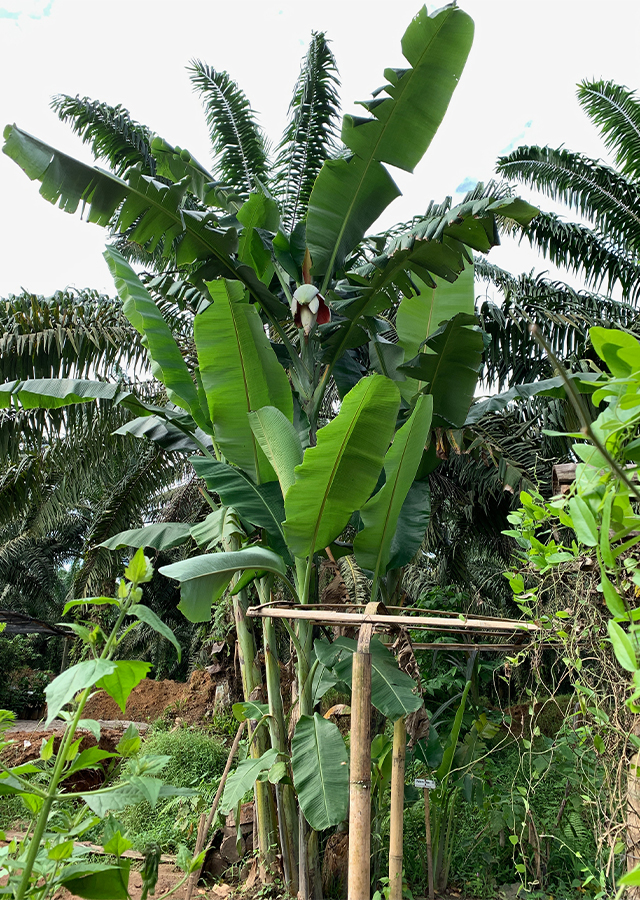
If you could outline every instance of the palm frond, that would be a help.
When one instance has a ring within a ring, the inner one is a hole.
[[[553,375],[548,360],[530,333],[530,324],[537,323],[557,356],[571,365],[590,356],[588,329],[595,325],[620,328],[636,335],[640,334],[640,314],[633,306],[586,291],[575,291],[564,283],[549,280],[542,275],[525,274],[515,277],[480,257],[475,258],[475,272],[477,277],[497,286],[504,298],[500,306],[488,299],[479,306],[478,313],[483,328],[488,336],[482,378],[485,384],[499,387],[532,381]]]
[[[80,136],[84,144],[90,144],[95,158],[106,160],[117,175],[121,177],[133,166],[139,165],[146,174],[155,175],[156,167],[150,146],[153,135],[149,128],[132,120],[128,111],[121,105],[113,106],[85,97],[74,97],[64,94],[58,94],[51,99],[51,106],[62,122],[70,123],[74,132]]]
[[[277,150],[276,169],[276,183],[283,198],[283,217],[285,227],[291,232],[297,222],[304,217],[314,182],[325,160],[334,155],[336,150],[336,135],[340,104],[337,89],[339,85],[335,60],[324,34],[314,32],[308,51],[304,59],[289,109],[290,119]]]
[[[93,291],[76,291],[66,290],[47,298],[27,293],[9,296],[0,303],[0,380],[5,381],[16,379],[58,377],[88,377],[92,372],[99,371],[106,375],[118,369],[132,366],[139,370],[147,358],[139,335],[124,316],[120,299],[110,298]]]
[[[233,186],[241,193],[248,194],[255,188],[256,180],[268,181],[267,149],[264,136],[255,119],[254,113],[245,94],[225,71],[219,72],[198,60],[193,60],[188,70],[195,91],[200,95],[206,114],[214,155],[214,164],[222,181]]]
[[[553,264],[583,277],[587,286],[598,289],[604,284],[609,292],[617,285],[621,287],[625,300],[637,301],[640,295],[640,268],[634,255],[626,254],[623,248],[614,245],[602,235],[584,225],[563,221],[557,214],[541,212],[525,229],[515,225],[512,230],[520,234],[520,240],[527,238],[532,247],[536,247]]]
[[[640,175],[640,103],[636,97],[636,93],[611,81],[584,81],[578,85],[577,96],[583,108],[592,120],[598,126],[608,149],[614,153],[615,162],[625,175],[637,180]]]
[[[532,146],[518,148],[508,156],[499,158],[496,169],[506,179],[515,179],[566,205],[588,219],[613,243],[625,246],[628,253],[640,252],[640,188],[608,166],[577,153],[562,149]]]

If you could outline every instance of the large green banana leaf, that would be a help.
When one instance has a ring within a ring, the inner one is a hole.
[[[197,424],[203,429],[207,427],[207,418],[200,406],[197,390],[183,357],[170,329],[153,299],[127,261],[115,247],[108,247],[104,254],[123,305],[123,311],[133,326],[142,336],[149,355],[154,376],[165,385],[169,399],[177,405],[191,413]]]
[[[172,420],[164,415],[150,415],[138,417],[126,423],[115,431],[114,434],[129,434],[138,438],[146,438],[155,442],[165,450],[186,453],[195,453],[203,447],[211,451],[212,446],[211,436],[197,428],[178,427]]]
[[[386,455],[384,464],[385,484],[361,509],[360,514],[364,526],[354,539],[354,551],[358,563],[362,568],[372,571],[376,584],[379,575],[385,574],[390,557],[392,541],[403,504],[416,475],[430,431],[433,402],[432,396],[422,395],[418,400],[414,410],[407,422],[396,434],[392,445]]]
[[[170,549],[186,542],[191,539],[191,525],[184,523],[177,523],[165,522],[151,524],[141,528],[125,530],[100,543],[99,546],[112,550],[128,547],[136,548],[143,547],[151,547],[159,550]]]
[[[353,154],[350,158],[326,161],[319,174],[310,197],[307,219],[307,240],[316,276],[325,274],[327,280],[386,207],[400,192],[382,163],[387,163],[411,172],[422,157],[440,125],[467,58],[473,38],[473,22],[464,12],[452,5],[429,17],[425,6],[414,18],[402,38],[402,51],[410,66],[404,69],[385,69],[385,76],[389,81],[375,96],[373,100],[363,104],[374,117],[368,118],[344,116],[342,140]]]
[[[181,587],[181,600],[178,607],[190,622],[204,622],[210,619],[212,606],[222,595],[237,572],[247,570],[261,570],[286,577],[286,565],[280,556],[269,550],[259,547],[252,547],[241,551],[212,553],[187,559],[162,567],[159,571],[167,577],[179,580]]]
[[[188,179],[189,190],[206,206],[217,206],[232,215],[236,214],[243,204],[242,198],[231,188],[213,180],[212,176],[186,149],[172,146],[162,138],[156,136],[151,143],[151,153],[155,160],[157,174],[173,182],[178,182]]]
[[[417,692],[417,686],[413,680],[400,669],[393,655],[377,638],[373,638],[370,643],[372,674],[371,688],[372,704],[385,716],[394,721],[420,708],[423,700]],[[317,657],[322,664],[333,671],[338,681],[344,682],[351,688],[353,655],[357,648],[357,642],[351,638],[341,637],[330,644],[319,640],[315,641],[314,646]]]
[[[225,505],[234,508],[244,522],[267,531],[271,544],[280,555],[290,561],[282,525],[285,516],[282,496],[278,482],[257,485],[245,472],[214,459],[197,456],[191,457],[190,461],[198,475],[203,478],[208,488],[217,494]]]
[[[309,825],[318,832],[337,825],[346,818],[349,798],[349,762],[344,740],[335,724],[316,713],[312,717],[303,715],[297,723],[291,744],[293,756],[291,760],[293,779],[301,809]]]
[[[279,755],[277,749],[270,749],[256,759],[249,757],[239,763],[235,771],[227,779],[220,804],[220,812],[227,813],[236,808],[246,793],[251,790],[255,782],[275,764]]]
[[[213,303],[194,319],[194,334],[203,389],[206,395],[217,444],[226,458],[246,471],[258,482],[274,480],[274,472],[253,434],[247,414],[265,406],[273,406],[281,410],[289,420],[293,421],[293,401],[288,379],[269,342],[256,307],[246,302],[240,282],[221,279],[207,284]]]
[[[431,511],[430,481],[426,480],[414,481],[410,488],[402,506],[391,543],[388,570],[400,568],[409,563],[417,553],[424,539],[429,523]]]
[[[393,435],[400,398],[398,389],[392,381],[380,375],[374,375],[361,380],[345,397],[338,416],[318,431],[317,446],[306,449],[302,464],[296,468],[296,480],[286,494],[284,531],[290,551],[297,557],[307,557],[317,550],[328,546],[343,530],[354,510],[360,509],[375,488],[382,467],[384,456]]]
[[[281,487],[283,498],[295,480],[295,467],[303,462],[303,448],[297,432],[294,426],[281,411],[273,407],[265,407],[249,414],[249,422],[254,434],[262,449],[277,475]]]
[[[460,313],[431,335],[427,340],[425,346],[428,352],[419,354],[416,358],[406,365],[399,367],[399,371],[412,378],[428,384],[428,392],[433,395],[433,425],[448,428],[459,428],[463,426],[472,402],[482,359],[483,342],[481,333],[468,327],[475,324],[475,317]]]
[[[42,142],[12,124],[5,127],[3,151],[20,166],[30,179],[41,182],[41,196],[72,214],[80,207],[85,210],[87,221],[108,227],[117,214],[117,231],[128,231],[128,239],[151,251],[162,245],[164,255],[174,257],[177,265],[193,267],[189,279],[199,284],[205,271],[207,278],[221,276],[242,281],[253,297],[278,319],[288,316],[288,308],[266,288],[252,268],[234,258],[238,248],[238,234],[236,228],[221,228],[216,217],[211,211],[189,210],[182,205],[183,196],[190,182],[189,176],[176,184],[166,185],[131,168],[125,181],[104,170],[84,164]]]
[[[449,294],[446,304],[444,282],[454,283],[461,273],[465,273],[472,260],[467,247],[485,252],[500,243],[496,220],[497,215],[525,226],[539,212],[536,208],[516,198],[496,198],[491,196],[474,201],[468,201],[445,212],[427,216],[410,230],[393,239],[386,250],[374,260],[376,270],[363,293],[346,302],[334,302],[333,309],[344,318],[322,328],[323,357],[325,361],[333,365],[347,349],[363,343],[367,339],[362,327],[365,318],[375,316],[396,304],[398,292],[417,302],[408,304],[403,313],[405,320],[408,309],[413,309],[427,327],[433,326],[457,313],[473,311],[473,291],[467,294],[464,287],[460,287],[461,306],[455,310],[455,293]],[[442,296],[442,302],[431,292],[437,287],[433,276],[438,279],[437,284]],[[415,287],[422,284],[428,288],[415,298]],[[420,333],[420,343],[431,332]],[[419,313],[422,303],[427,307],[426,311]],[[429,312],[434,302],[435,308],[431,318]]]
[[[468,265],[452,284],[442,278],[433,289],[414,276],[413,280],[420,293],[404,297],[399,306],[396,317],[396,327],[398,343],[404,350],[404,361],[409,361],[418,354],[422,342],[436,330],[442,323],[451,319],[459,313],[474,315],[474,272],[473,265]]]

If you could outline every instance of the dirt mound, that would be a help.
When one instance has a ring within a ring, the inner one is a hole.
[[[3,750],[0,756],[4,765],[11,767],[23,764],[39,758],[43,740],[48,740],[51,735],[51,730],[31,730],[27,731],[12,731],[8,736],[13,742]],[[104,773],[102,769],[79,771],[65,781],[64,786],[67,791],[82,791],[94,789],[104,781]],[[98,745],[101,749],[114,753],[117,743],[121,740],[123,732],[119,729],[102,729]],[[96,746],[94,735],[84,731],[79,751]],[[62,732],[54,734],[54,753],[58,751],[62,737]]]
[[[84,713],[84,717],[102,720],[131,720],[139,722],[152,722],[165,715],[190,723],[202,721],[213,714],[217,703],[226,705],[228,701],[228,689],[225,681],[217,685],[205,670],[195,670],[186,684],[168,680],[155,681],[146,678],[134,688],[127,701],[125,714],[120,708],[104,691],[98,691],[87,703]]]

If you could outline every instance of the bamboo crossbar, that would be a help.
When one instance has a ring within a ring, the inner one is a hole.
[[[336,612],[329,610],[299,608],[284,608],[266,605],[248,608],[246,615],[250,617],[263,617],[297,619],[332,625],[360,625],[364,624],[400,626],[416,630],[421,630],[464,633],[474,631],[506,633],[521,632],[536,632],[540,630],[536,624],[522,621],[505,619],[500,620],[465,616],[447,620],[440,617]]]
[[[506,652],[511,651],[519,652],[529,649],[532,645],[526,644],[502,643],[476,643],[462,642],[458,643],[432,642],[425,643],[412,641],[411,645],[414,650],[452,650],[485,651],[502,651]],[[536,644],[535,647],[556,647],[556,644],[547,643],[545,644]]]
[[[464,618],[475,618],[456,611],[433,609],[425,610],[421,607],[393,606],[385,604],[386,610],[403,610],[403,614],[428,612],[433,615],[460,620],[461,615]],[[304,604],[304,609],[315,610],[344,610],[359,607],[365,608],[367,603],[349,602],[343,603],[313,603]],[[281,608],[295,608],[299,606],[298,601],[277,599],[264,603],[252,608],[254,610],[276,607]],[[505,617],[482,616],[483,620],[490,621],[511,623],[518,620],[503,619]]]

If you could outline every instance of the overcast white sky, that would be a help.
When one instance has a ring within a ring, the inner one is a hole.
[[[59,92],[125,105],[134,117],[174,144],[186,147],[204,163],[209,161],[209,141],[203,113],[184,68],[194,57],[231,74],[245,90],[268,135],[276,142],[284,126],[293,85],[312,30],[326,31],[340,70],[343,111],[353,111],[353,101],[365,99],[382,83],[384,66],[403,66],[399,39],[420,6],[419,0],[385,2],[352,0],[234,2],[183,0],[179,3],[141,0],[0,0],[0,125],[13,122],[52,145],[91,163],[89,152],[49,109],[50,96]],[[496,157],[521,143],[562,144],[594,156],[604,156],[604,147],[575,100],[575,84],[583,78],[611,78],[632,88],[640,87],[638,44],[640,4],[637,0],[607,0],[606,4],[571,0],[460,0],[459,5],[475,19],[477,33],[467,66],[441,128],[414,175],[393,172],[405,195],[389,207],[379,225],[385,226],[423,211],[431,198],[439,200],[477,180],[490,179]],[[13,162],[0,153],[0,181],[2,189],[0,297],[25,289],[45,295],[65,286],[92,287],[114,294],[102,253],[106,232],[52,207]],[[504,246],[491,253],[494,262],[516,271],[537,265],[532,253]]]

